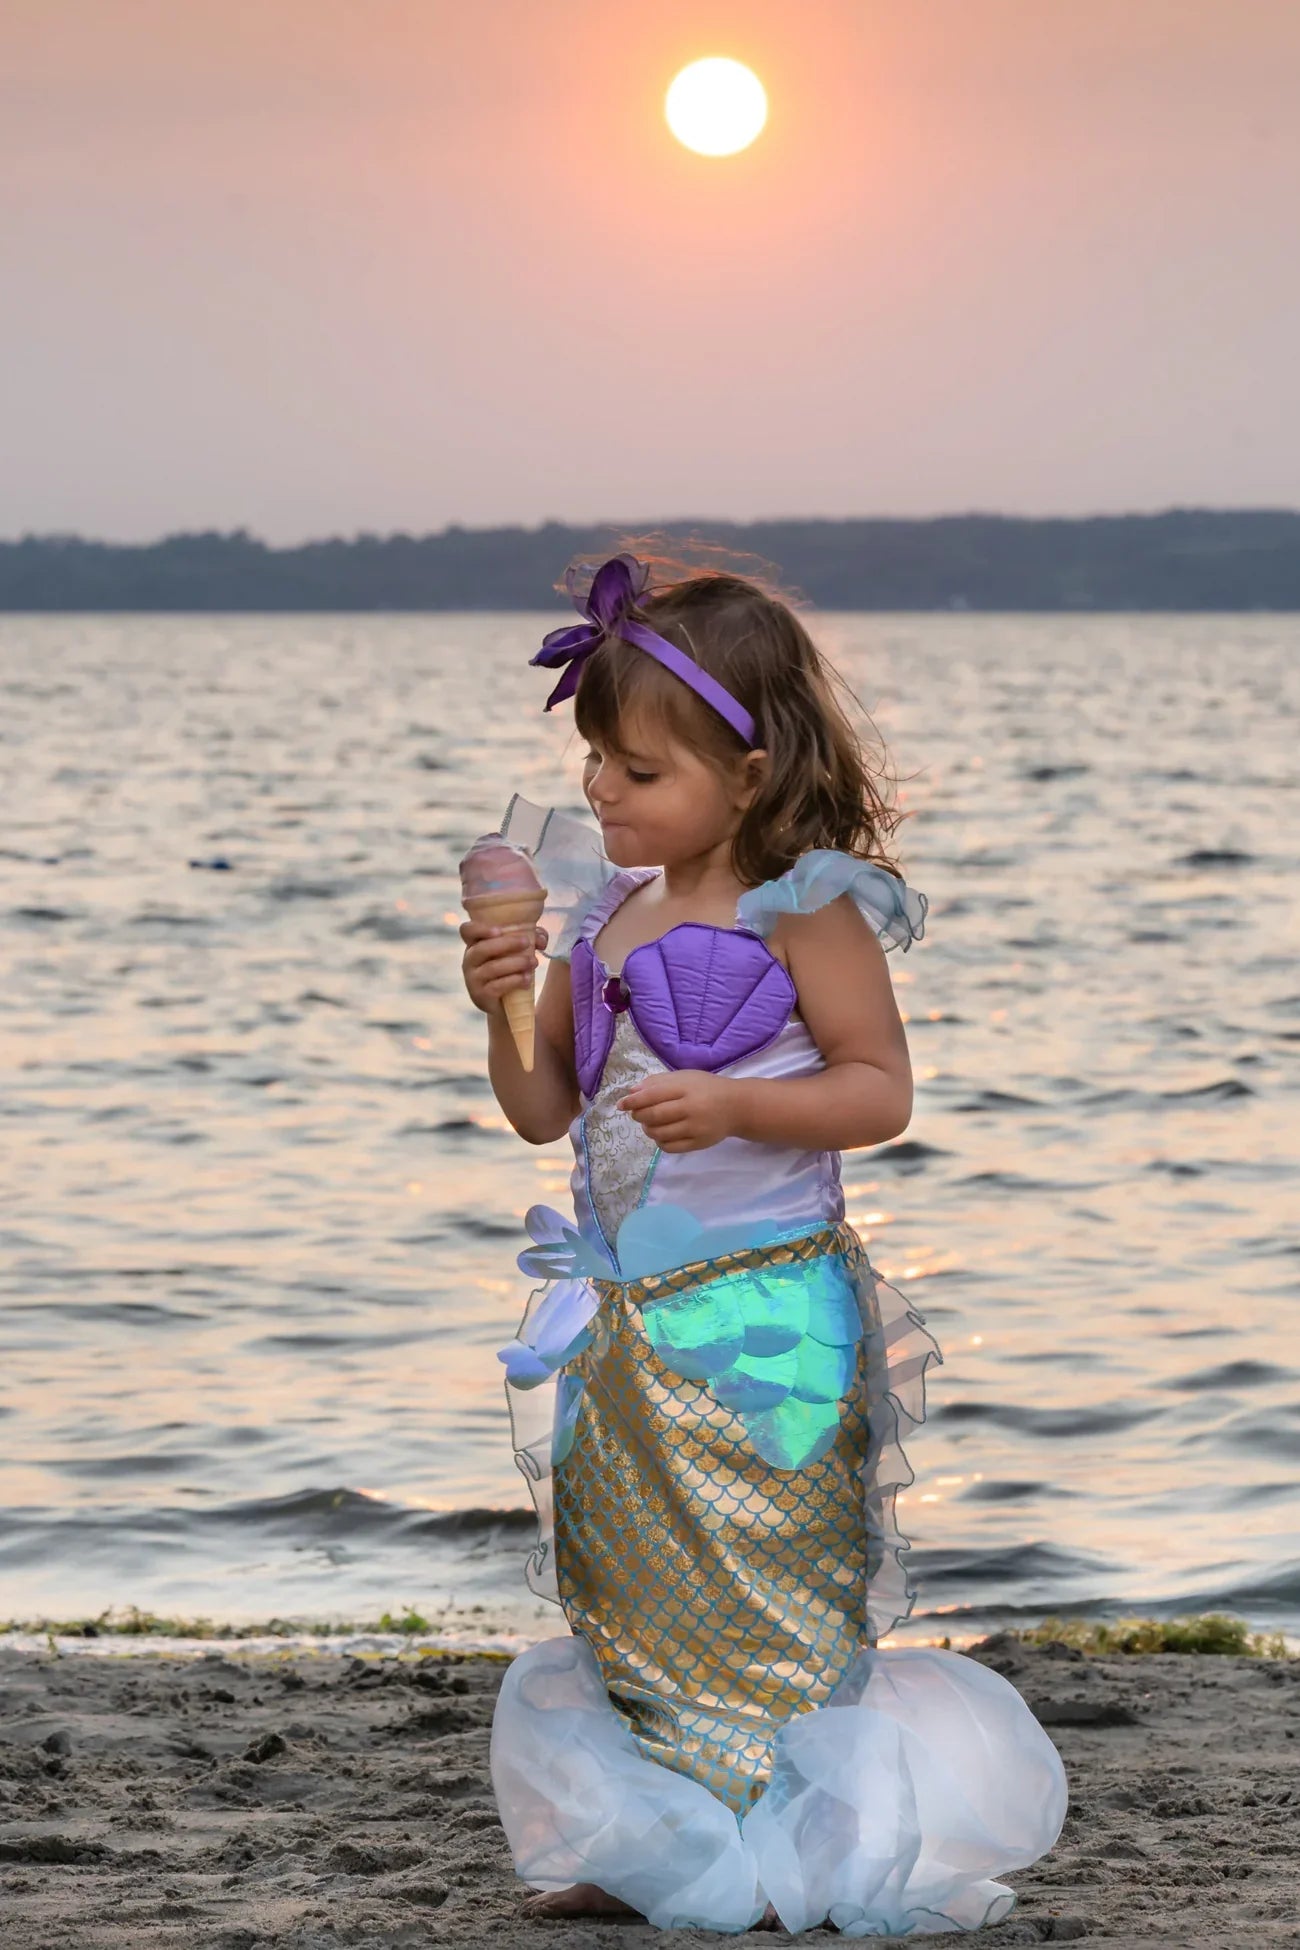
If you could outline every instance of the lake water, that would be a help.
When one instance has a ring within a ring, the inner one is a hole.
[[[497,1347],[513,1333],[529,1284],[513,1268],[527,1205],[564,1197],[567,1147],[528,1148],[499,1116],[484,1079],[484,1028],[460,986],[456,862],[471,837],[497,823],[510,794],[580,808],[570,713],[540,714],[547,682],[525,663],[551,616],[0,618],[1,954],[0,1620],[84,1616],[127,1606],[227,1620],[368,1619],[409,1606],[464,1643],[514,1645],[563,1627],[521,1582],[533,1525],[511,1456]],[[931,902],[926,941],[891,959],[919,1085],[906,1139],[844,1160],[850,1210],[880,1271],[907,1292],[943,1348],[899,1509],[920,1594],[903,1641],[1068,1613],[1229,1609],[1258,1625],[1300,1634],[1298,1199],[1300,617],[833,616],[817,627],[880,725],[904,783],[903,865]]]

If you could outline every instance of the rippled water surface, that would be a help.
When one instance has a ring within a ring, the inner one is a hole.
[[[370,1618],[407,1604],[470,1638],[558,1628],[522,1589],[526,1497],[511,1460],[496,1347],[513,1333],[526,1289],[513,1267],[526,1205],[564,1194],[566,1147],[528,1148],[503,1123],[484,1081],[482,1024],[460,988],[454,862],[518,787],[537,802],[580,805],[569,714],[540,715],[544,682],[525,662],[551,617],[0,618],[2,1049],[0,1216],[0,1618],[84,1615],[127,1604],[223,1619]],[[904,868],[932,902],[926,941],[892,960],[919,1080],[913,1125],[903,1142],[845,1158],[850,1210],[881,1273],[907,1290],[943,1349],[900,1509],[919,1595],[909,1635],[1059,1611],[1226,1609],[1300,1633],[1297,1116],[1300,617],[824,617],[821,635],[874,712],[905,782]]]

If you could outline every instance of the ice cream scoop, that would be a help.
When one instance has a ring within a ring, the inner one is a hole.
[[[462,899],[479,898],[490,894],[546,891],[540,884],[530,855],[527,850],[508,842],[498,831],[482,836],[476,840],[460,863]]]
[[[529,853],[505,840],[499,832],[480,836],[460,862],[462,901],[471,919],[497,926],[537,926],[548,890],[541,885]],[[535,978],[524,988],[510,989],[502,999],[506,1018],[524,1070],[531,1071],[535,1062]]]

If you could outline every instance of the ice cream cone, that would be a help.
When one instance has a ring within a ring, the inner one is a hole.
[[[515,890],[469,896],[462,903],[472,920],[494,926],[536,926],[544,909],[547,888],[538,888],[533,891]],[[504,1012],[524,1070],[531,1071],[534,1066],[535,1036],[535,975],[526,988],[510,989],[503,997]]]

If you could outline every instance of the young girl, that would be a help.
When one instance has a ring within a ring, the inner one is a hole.
[[[1058,1838],[1068,1798],[1059,1754],[1010,1682],[958,1652],[876,1645],[912,1607],[894,1498],[912,1479],[899,1436],[924,1418],[924,1372],[941,1355],[919,1316],[874,1273],[843,1206],[839,1153],[895,1138],[910,1121],[912,1075],[883,950],[920,938],[926,905],[885,856],[891,824],[827,669],[796,615],[752,582],[727,574],[689,574],[650,592],[647,568],[626,554],[603,563],[580,604],[587,622],[549,634],[533,662],[565,670],[546,708],[572,694],[587,753],[583,787],[600,829],[513,800],[502,831],[531,852],[562,926],[538,1001],[535,1067],[522,1069],[501,998],[529,981],[549,933],[464,925],[466,987],[489,1021],[489,1075],[502,1110],[529,1143],[572,1136],[575,1220],[535,1207],[520,1267],[544,1278],[504,1359],[518,1462],[531,1482],[541,1525],[528,1582],[561,1604],[571,1630],[520,1655],[505,1674],[492,1731],[492,1780],[531,1916],[638,1911],[654,1925],[803,1930],[828,1920],[848,1936],[944,1932],[1002,1920],[1017,1899],[995,1876],[1036,1861]]]

